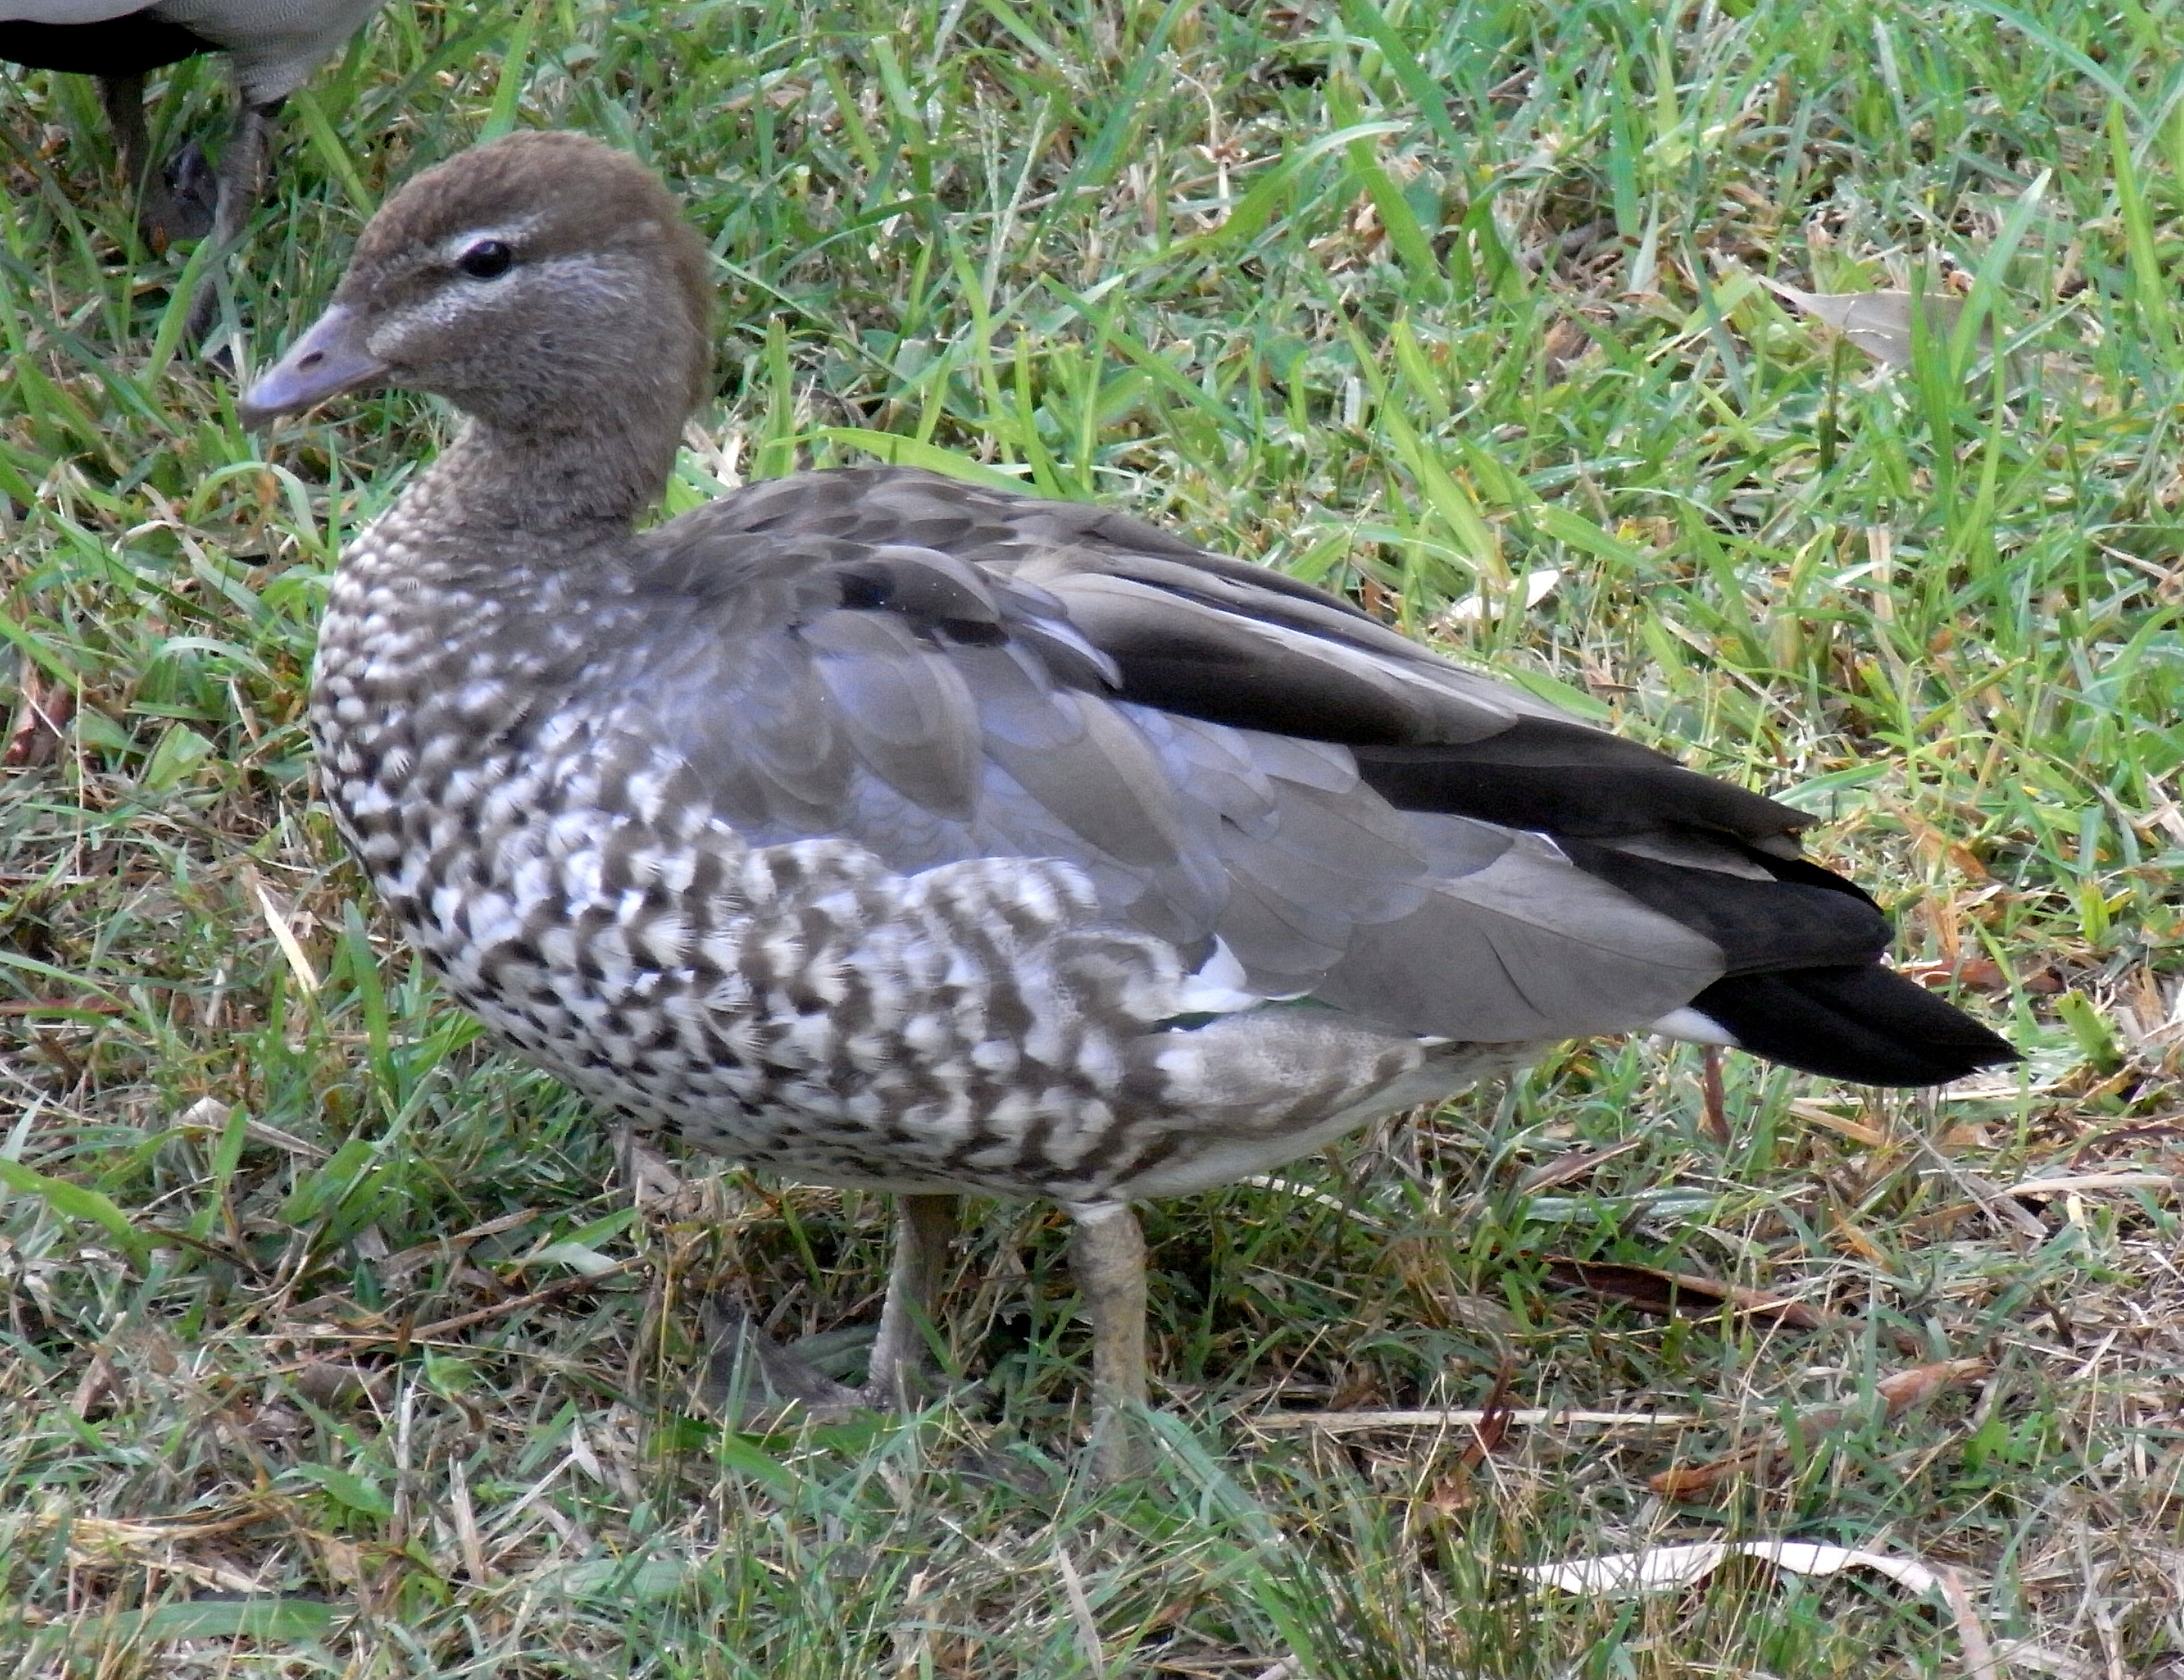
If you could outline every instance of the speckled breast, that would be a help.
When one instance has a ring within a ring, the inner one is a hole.
[[[980,859],[897,876],[855,844],[822,838],[753,848],[722,821],[685,766],[612,711],[588,712],[554,676],[569,670],[571,648],[506,634],[503,591],[417,590],[398,539],[382,527],[363,539],[336,578],[321,638],[310,714],[325,789],[350,843],[415,948],[500,1040],[599,1101],[700,1146],[811,1181],[1043,1193],[1091,1193],[1175,1149],[1156,1091],[1132,1091],[1128,1046],[1173,1006],[1178,965],[1162,943],[1106,926],[1082,873],[1063,862]],[[599,626],[602,614],[567,602],[549,622]]]

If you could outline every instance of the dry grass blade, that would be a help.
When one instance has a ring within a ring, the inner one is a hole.
[[[1965,1670],[1971,1680],[1997,1680],[1999,1667],[1995,1653],[1958,1572],[1945,1566],[1936,1572],[1941,1594],[1954,1622],[1963,1649]]]
[[[382,1287],[397,1287],[418,1269],[440,1260],[460,1255],[473,1245],[510,1231],[521,1229],[536,1221],[538,1216],[535,1210],[525,1206],[451,1234],[421,1243],[388,1255],[376,1263],[376,1271]]]
[[[1094,1677],[1105,1677],[1109,1671],[1097,1621],[1078,1571],[1066,1548],[1056,1545],[1055,1558],[1084,1661]]]
[[[2104,1674],[2100,1666],[2029,1639],[2013,1641],[1995,1649],[1996,1662],[2005,1666],[2052,1677],[2056,1680],[2114,1680],[2113,1671]]]
[[[1864,1549],[1786,1540],[1660,1544],[1637,1551],[1589,1557],[1573,1562],[1516,1566],[1512,1572],[1564,1591],[1606,1595],[1655,1593],[1681,1589],[1701,1581],[1732,1558],[1753,1558],[1788,1572],[1821,1577],[1854,1568],[1880,1572],[1909,1591],[1924,1594],[1941,1591],[1943,1574],[1919,1560]]]
[[[1569,1151],[1526,1172],[1518,1182],[1518,1191],[1520,1195],[1529,1195],[1578,1182],[1588,1177],[1605,1164],[1645,1146],[1646,1139],[1636,1138],[1599,1149]]]
[[[441,1342],[478,1325],[582,1293],[639,1267],[643,1262],[634,1260],[621,1261],[596,1273],[575,1276],[533,1291],[478,1309],[410,1328],[376,1332],[344,1329],[321,1331],[290,1327],[281,1332],[293,1339],[333,1340],[352,1343],[387,1343],[404,1346],[420,1346]]]
[[[1963,1577],[1954,1567],[1930,1566],[1918,1559],[1853,1548],[1780,1540],[1659,1545],[1635,1552],[1596,1556],[1571,1562],[1515,1566],[1511,1572],[1571,1594],[1609,1597],[1686,1590],[1736,1558],[1749,1558],[1799,1576],[1828,1576],[1853,1568],[1884,1574],[1908,1591],[1935,1596],[1947,1609],[1960,1644],[1965,1673],[1973,1680],[1997,1680],[2006,1665],[2074,1680],[2092,1680],[2092,1669],[2065,1655],[2025,1642],[1994,1649],[1970,1600]]]
[[[2150,1189],[2175,1193],[2184,1187],[2184,1174],[2150,1171],[2117,1171],[2029,1178],[2002,1188],[1998,1193],[2009,1197],[2047,1197],[2097,1190]]]
[[[250,1141],[267,1144],[307,1160],[324,1160],[332,1153],[324,1147],[279,1127],[248,1117],[244,1123],[244,1134]],[[175,1121],[176,1130],[216,1137],[225,1129],[233,1111],[231,1106],[207,1096],[191,1104]]]
[[[1247,1421],[1254,1429],[1277,1432],[1306,1429],[1332,1433],[1359,1432],[1363,1431],[1426,1429],[1472,1432],[1496,1421],[1501,1427],[1557,1429],[1575,1427],[1641,1430],[1685,1427],[1703,1421],[1698,1413],[1662,1411],[1624,1412],[1524,1408],[1492,1411],[1484,1409],[1445,1409],[1277,1412],[1253,1416]]]
[[[279,1517],[278,1506],[260,1500],[220,1515],[188,1518],[118,1519],[90,1515],[44,1516],[36,1526],[47,1529],[66,1524],[68,1559],[78,1568],[97,1572],[127,1564],[158,1575],[172,1576],[215,1593],[254,1595],[267,1591],[266,1582],[220,1559],[201,1559],[187,1555],[190,1544],[234,1535]]]
[[[268,931],[271,933],[299,987],[308,994],[318,992],[321,982],[292,926],[292,915],[253,870],[245,870],[242,877],[254,895]]]

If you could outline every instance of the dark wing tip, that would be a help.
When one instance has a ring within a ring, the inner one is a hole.
[[[2021,1060],[2020,1052],[1968,1015],[1913,981],[1877,963],[1730,976],[1694,997],[1690,1007],[1721,1024],[1751,1053],[1821,1076],[1875,1086],[1923,1087],[1945,1083],[1986,1067]]]

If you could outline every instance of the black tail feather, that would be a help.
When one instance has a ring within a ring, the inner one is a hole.
[[[1733,976],[1718,982],[1693,999],[1691,1007],[1720,1024],[1752,1054],[1817,1075],[1867,1085],[1915,1087],[1942,1083],[1986,1066],[2020,1059],[2011,1045],[1965,1014],[1903,976],[1875,963]]]

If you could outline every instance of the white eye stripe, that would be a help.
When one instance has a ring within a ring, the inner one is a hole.
[[[456,263],[463,255],[484,242],[495,242],[515,249],[526,236],[537,229],[541,218],[531,217],[518,222],[476,227],[454,236],[443,242],[440,251],[444,261],[450,264]]]

